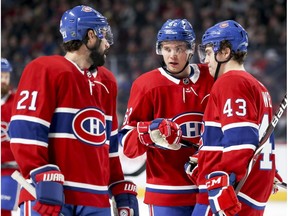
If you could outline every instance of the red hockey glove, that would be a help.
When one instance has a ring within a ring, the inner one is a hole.
[[[278,171],[276,171],[273,184],[272,193],[272,194],[276,194],[277,193],[279,189],[277,184],[284,182],[283,181],[282,177],[279,175]]]
[[[41,215],[50,216],[57,216],[60,214],[62,206],[64,203],[64,196],[63,191],[64,177],[57,166],[49,164],[38,168],[31,171],[30,174],[31,178],[36,190],[36,195],[37,197],[35,206],[32,208],[36,211]]]
[[[180,140],[182,135],[182,132],[178,124],[174,122],[167,119],[159,118],[157,119],[156,119],[151,122],[138,122],[137,126],[138,136],[141,143],[148,146],[153,147],[157,147],[165,149],[177,150],[181,148]]]
[[[193,156],[191,157],[189,157],[189,161],[185,163],[184,168],[187,175],[194,185],[197,185],[198,173],[198,158]]]
[[[125,180],[121,181],[119,181],[114,183],[109,186],[109,191],[111,198],[112,196],[113,208],[114,214],[117,216],[139,216],[139,210],[137,196],[137,190],[136,186],[133,182]]]
[[[208,197],[211,209],[211,210],[216,216],[221,215],[232,216],[234,215],[241,210],[241,203],[239,202],[235,192],[233,186],[232,186],[236,178],[235,179],[235,174],[231,174],[229,178],[229,176],[226,172],[220,171],[216,171],[211,173],[205,178],[207,179],[206,184],[208,192]]]

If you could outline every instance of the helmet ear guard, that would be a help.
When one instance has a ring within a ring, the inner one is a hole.
[[[99,39],[106,38],[110,45],[114,44],[113,43],[113,35],[110,27],[105,17],[97,11],[92,8],[88,6],[80,5],[82,6],[77,6],[71,9],[66,11],[63,15],[60,22],[60,32],[62,35],[64,43],[73,40],[82,40],[86,35],[88,30],[90,29],[94,30],[95,33]]]

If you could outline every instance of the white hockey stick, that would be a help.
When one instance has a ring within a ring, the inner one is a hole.
[[[282,115],[287,107],[287,96],[285,93],[285,95],[281,103],[280,103],[278,111],[275,114],[271,122],[267,128],[259,142],[258,147],[255,152],[251,160],[250,161],[245,175],[238,184],[235,190],[236,194],[240,191],[247,179],[250,173],[262,150],[265,146],[265,144],[266,142],[273,132]]]
[[[36,198],[36,191],[34,187],[26,181],[24,177],[23,177],[17,170],[12,173],[11,177],[15,180],[24,188],[35,198]]]
[[[287,183],[283,182],[279,183],[277,183],[277,185],[287,190]]]

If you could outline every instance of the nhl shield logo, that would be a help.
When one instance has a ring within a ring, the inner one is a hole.
[[[78,111],[75,116],[72,123],[73,132],[76,137],[83,142],[88,144],[95,145],[103,145],[107,139],[106,130],[106,125],[105,114],[100,110],[96,108],[90,107],[91,108],[86,108]]]

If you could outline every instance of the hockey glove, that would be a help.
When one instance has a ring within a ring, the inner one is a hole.
[[[234,173],[232,173],[229,178],[229,176],[226,172],[220,171],[216,171],[211,173],[205,178],[207,179],[206,184],[208,192],[208,197],[210,205],[212,211],[216,216],[221,215],[231,216],[234,215],[241,210],[241,203],[239,202],[233,187],[232,185],[234,184],[236,178]]]
[[[47,215],[57,216],[60,214],[61,208],[64,203],[64,196],[63,191],[64,177],[57,166],[49,164],[38,168],[31,171],[30,174],[31,178],[36,190],[36,196],[37,198],[35,206],[32,208],[36,211],[41,215],[49,216]]]
[[[138,122],[137,126],[138,136],[141,143],[148,146],[153,147],[157,147],[165,149],[177,150],[181,148],[180,140],[182,135],[182,132],[178,124],[174,122],[167,119],[159,118],[157,119],[156,119],[151,122]]]
[[[185,163],[184,168],[187,175],[194,185],[197,185],[198,173],[198,158],[193,156],[191,157],[189,157],[189,161]]]
[[[138,201],[136,197],[137,195],[136,189],[137,190],[136,186],[133,182],[125,180],[124,180],[113,183],[109,187],[109,191],[110,195],[112,198],[114,214],[117,216],[139,216],[139,212]]]
[[[272,194],[276,194],[277,193],[279,189],[277,184],[281,183],[280,184],[284,181],[283,180],[281,176],[280,176],[277,170],[276,171],[273,184],[272,193]]]

